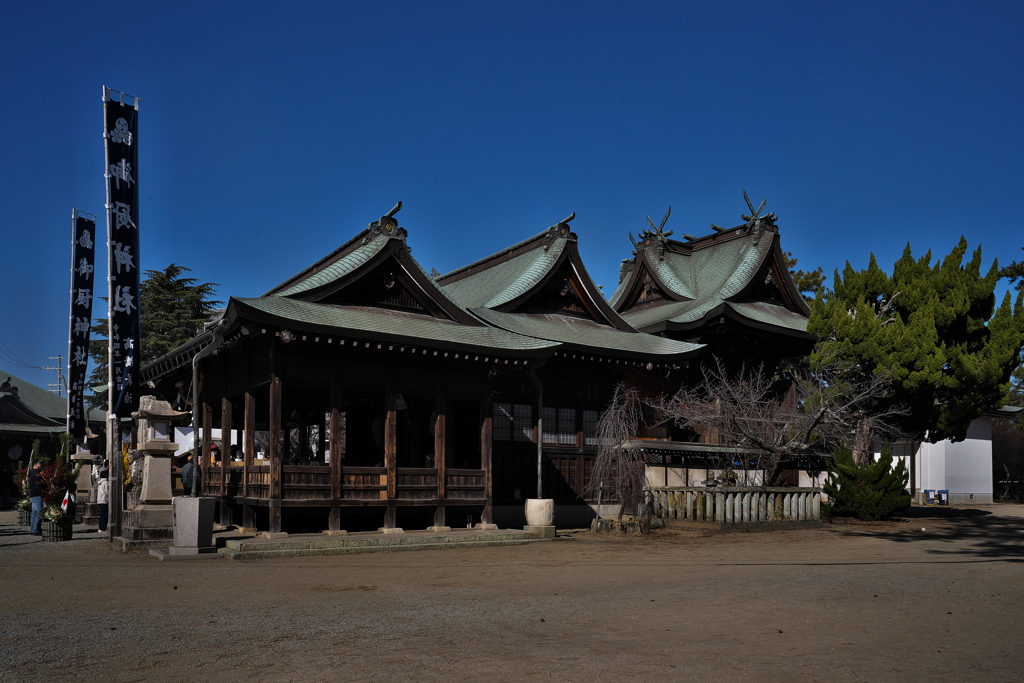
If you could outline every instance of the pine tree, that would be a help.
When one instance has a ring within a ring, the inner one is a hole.
[[[1024,352],[1022,352],[1017,369],[1012,373],[1010,388],[1006,397],[1006,402],[1011,405],[1024,406]],[[1014,284],[1018,290],[1024,290],[1024,261],[1016,261],[1000,270],[1000,277],[1009,279]]]
[[[213,283],[198,283],[197,278],[181,277],[183,272],[192,272],[188,268],[171,264],[163,270],[148,270],[140,287],[142,360],[143,365],[156,359],[183,344],[202,331],[204,324],[209,321],[212,311],[222,302],[211,300],[217,286]],[[91,387],[106,384],[108,373],[107,318],[97,319],[91,329],[90,352],[93,368],[89,381]]]
[[[985,411],[1001,405],[1024,342],[1024,290],[1012,307],[1009,292],[997,309],[994,291],[1000,274],[997,262],[982,276],[982,249],[975,250],[970,261],[963,264],[968,242],[963,238],[943,260],[932,263],[932,252],[914,260],[909,243],[890,276],[880,268],[872,254],[867,270],[855,271],[848,263],[842,273],[835,272],[832,291],[823,292],[813,303],[808,331],[822,339],[811,358],[828,357],[848,360],[861,379],[882,375],[891,380],[891,391],[874,408],[906,407],[906,414],[895,419],[901,432],[933,443],[944,439],[963,440],[971,422]],[[871,438],[870,415],[866,415],[855,452],[862,463]]]
[[[199,283],[196,278],[181,276],[191,270],[172,263],[163,270],[148,270],[141,286],[141,321],[142,363],[147,363],[164,355],[191,339],[203,329],[203,325],[209,321],[211,313],[221,302],[211,300],[217,285],[212,283]]]
[[[813,301],[817,292],[823,285],[825,279],[822,266],[812,271],[795,270],[798,260],[791,252],[785,252],[786,263],[795,284],[801,294],[808,303]]]
[[[853,516],[869,521],[884,519],[910,505],[911,497],[906,488],[910,477],[901,458],[893,468],[891,451],[887,446],[878,461],[872,461],[859,465],[854,462],[852,451],[848,449],[837,449],[829,466],[829,477],[822,487],[831,501],[823,507],[830,516]]]
[[[1024,289],[1024,261],[1015,261],[1000,270],[1000,277],[1009,279],[1011,283],[1016,282],[1017,290]]]

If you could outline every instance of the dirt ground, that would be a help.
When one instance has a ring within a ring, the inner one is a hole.
[[[916,508],[897,522],[825,524],[816,529],[759,533],[662,533],[650,538],[606,537],[580,532],[525,546],[235,562],[224,559],[162,563],[143,553],[116,554],[103,540],[79,532],[71,543],[44,544],[15,525],[14,512],[0,512],[0,569],[3,579],[0,627],[0,681],[352,681],[356,680],[497,681],[705,680],[710,681],[1024,681],[1024,506],[998,505],[974,509]]]

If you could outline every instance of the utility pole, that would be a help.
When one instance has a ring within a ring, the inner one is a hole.
[[[62,372],[62,364],[63,356],[59,355],[56,357],[49,357],[50,360],[57,360],[56,366],[43,366],[42,369],[47,370],[55,370],[57,373],[57,383],[48,383],[48,391],[57,394],[60,398],[67,389],[66,380]]]

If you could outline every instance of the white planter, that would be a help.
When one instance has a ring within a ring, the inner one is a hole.
[[[525,503],[525,510],[526,524],[529,526],[552,526],[554,515],[554,499],[527,499]]]

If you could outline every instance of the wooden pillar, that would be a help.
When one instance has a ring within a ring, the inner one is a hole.
[[[446,527],[445,520],[446,486],[447,454],[448,438],[447,440],[446,419],[447,405],[446,398],[443,392],[438,393],[435,409],[436,414],[434,434],[434,461],[437,477],[437,496],[439,501],[434,520],[434,527]]]
[[[481,517],[481,524],[493,524],[492,497],[492,433],[493,411],[491,398],[487,396],[482,402],[481,408],[483,412],[480,437],[481,441],[481,467],[484,472],[484,487],[485,505]]]
[[[249,495],[249,486],[250,468],[254,467],[255,437],[255,423],[256,411],[255,396],[250,390],[244,394],[243,405],[243,431],[242,438],[243,456],[241,490],[242,497],[247,499]],[[255,520],[255,509],[249,502],[242,502],[242,527],[248,530],[256,529]]]
[[[270,471],[269,508],[269,531],[274,533],[282,531],[282,512],[281,508],[282,488],[282,387],[280,378],[275,375],[271,377],[269,403],[269,449]]]
[[[397,498],[397,393],[390,389],[385,398],[386,416],[384,434],[384,457],[386,472],[386,496],[389,501],[385,518],[384,528],[396,528],[396,508],[394,502]]]
[[[229,398],[222,396],[221,403],[221,472],[220,483],[221,497],[218,505],[219,509],[219,523],[224,526],[229,526],[231,522],[231,510],[227,498],[228,494],[229,470],[231,460],[232,432],[232,405]]]
[[[201,495],[209,495],[210,471],[212,467],[212,437],[213,409],[211,404],[204,401],[203,405],[202,436],[202,452],[200,460],[201,490]]]
[[[341,531],[341,508],[340,504],[343,495],[342,486],[343,482],[342,429],[342,404],[340,392],[333,390],[332,395],[332,402],[329,421],[330,464],[331,472],[330,476],[332,504],[329,519],[329,531]]]
[[[249,469],[253,464],[255,449],[255,427],[256,409],[255,396],[251,391],[247,391],[244,395],[243,440],[242,495],[247,498],[249,494],[248,485]]]

